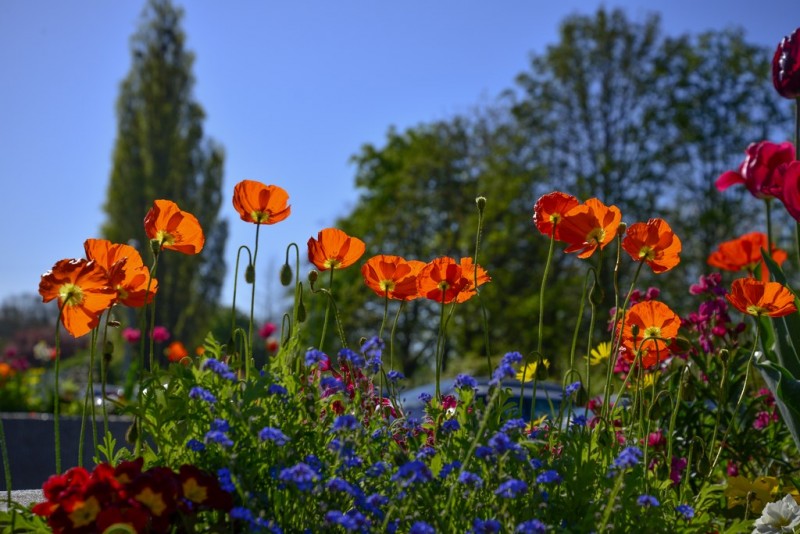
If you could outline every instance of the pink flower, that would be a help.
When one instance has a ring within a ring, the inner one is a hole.
[[[156,342],[165,342],[170,338],[170,334],[166,327],[162,326],[155,326],[151,334],[151,338]]]
[[[718,190],[722,191],[735,184],[743,183],[754,197],[764,199],[783,197],[783,175],[775,172],[782,164],[793,162],[795,158],[795,148],[791,142],[775,143],[767,141],[762,141],[758,143],[751,143],[746,150],[746,158],[737,171],[727,171],[718,178],[715,184]]]
[[[780,165],[776,172],[782,185],[781,199],[788,212],[795,220],[800,221],[800,162],[795,161]]]
[[[681,481],[683,472],[688,464],[687,458],[680,457],[682,458],[674,457],[672,459],[670,473],[670,478],[673,484],[673,485],[677,486]]]
[[[138,342],[141,338],[141,332],[139,329],[127,327],[122,331],[122,336],[125,341],[132,344]]]
[[[259,330],[259,335],[265,339],[270,337],[276,330],[276,325],[271,322],[266,322]]]
[[[734,477],[739,476],[739,471],[738,467],[732,460],[728,460],[726,468],[727,475],[730,477]]]
[[[778,420],[777,413],[774,412],[772,413],[765,411],[761,411],[756,414],[756,418],[753,423],[753,428],[758,430],[762,430],[768,426],[772,422],[777,422]]]

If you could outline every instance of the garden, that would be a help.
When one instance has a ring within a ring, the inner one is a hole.
[[[531,287],[538,286],[539,306],[531,320],[539,346],[495,355],[489,348],[492,332],[485,313],[469,318],[482,326],[488,377],[448,371],[444,364],[448,336],[462,323],[453,320],[467,301],[482,303],[482,290],[494,283],[491,250],[485,253],[481,239],[488,196],[475,198],[475,246],[460,257],[410,258],[385,253],[366,258],[367,243],[337,228],[325,228],[307,241],[307,259],[315,268],[302,277],[299,248],[289,246],[279,277],[292,303],[280,324],[256,324],[254,314],[260,233],[290,217],[289,192],[278,186],[243,179],[229,195],[242,222],[253,226],[253,244],[240,246],[232,313],[224,338],[210,332],[196,351],[168,338],[169,325],[159,325],[153,308],[164,290],[158,270],[182,255],[203,255],[207,229],[175,199],[154,199],[143,221],[151,255],[147,261],[132,245],[87,238],[84,258],[59,260],[42,277],[38,292],[45,302],[56,302],[55,346],[40,346],[41,360],[52,368],[53,384],[0,362],[0,395],[10,399],[52,388],[58,400],[65,374],[87,383],[75,403],[52,402],[55,470],[42,487],[42,500],[28,507],[13,501],[15,488],[7,452],[8,435],[0,430],[7,510],[0,512],[0,532],[82,533],[265,532],[531,533],[564,532],[800,532],[800,317],[792,270],[800,261],[775,245],[772,217],[778,209],[800,222],[800,164],[795,143],[753,139],[739,168],[720,175],[715,190],[745,186],[749,211],[765,208],[765,226],[731,238],[708,251],[708,268],[683,294],[695,311],[680,317],[657,286],[641,288],[642,273],[668,278],[681,261],[682,239],[662,217],[636,222],[601,198],[580,199],[563,190],[542,195],[531,208],[530,237],[548,248],[547,262],[531,267]],[[388,305],[426,299],[435,309],[432,385],[411,399],[394,335],[403,306],[393,318]],[[545,301],[554,258],[562,254],[577,256],[586,272],[574,328],[563,333],[570,351],[554,355],[543,349]],[[335,275],[342,270],[360,270],[364,290],[384,311],[379,331],[356,339],[343,325]],[[797,101],[796,143],[800,136],[800,28],[778,45],[771,68],[778,96]],[[63,406],[83,420],[79,448],[87,437],[93,463],[66,468],[61,447]],[[62,369],[62,332],[90,340],[88,366]],[[121,338],[132,362],[111,392],[109,364]],[[128,415],[131,421],[124,441],[108,430],[113,414]],[[613,280],[613,307],[602,308],[601,274]],[[309,298],[321,303],[325,314],[319,324],[308,321]],[[236,297],[250,302],[246,324],[236,320]],[[116,318],[130,307],[139,323],[124,324]],[[258,339],[267,340],[266,356],[256,357]],[[610,256],[614,272],[600,273]],[[308,336],[321,340],[313,346],[303,345]]]

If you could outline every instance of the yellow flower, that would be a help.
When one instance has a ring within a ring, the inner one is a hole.
[[[545,414],[534,420],[529,422],[526,426],[526,433],[529,433],[535,429],[540,427],[548,420],[548,416],[549,415]]]
[[[611,352],[612,347],[610,342],[600,342],[596,347],[591,350],[590,355],[590,365],[598,365],[605,362],[610,358]]]
[[[780,491],[778,478],[772,477],[758,477],[752,483],[745,477],[738,476],[728,478],[725,494],[727,501],[727,505],[728,509],[741,505],[746,505],[749,501],[749,506],[751,511],[756,514],[760,514],[765,505],[778,499]]]
[[[528,363],[517,372],[516,379],[521,382],[528,382],[533,381],[537,374],[538,365],[539,361],[533,361],[535,362]],[[542,364],[544,369],[545,370],[549,369],[550,364],[549,360],[542,360]],[[541,370],[539,378],[541,378]]]

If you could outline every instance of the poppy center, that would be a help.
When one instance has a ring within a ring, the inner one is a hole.
[[[381,280],[379,286],[382,291],[387,292],[393,291],[395,288],[395,282],[391,280]]]
[[[252,219],[259,224],[268,222],[270,214],[267,212],[255,210],[250,213]]]
[[[560,213],[554,213],[550,215],[549,220],[551,223],[555,224],[559,223],[562,217]]]
[[[444,281],[439,282],[437,286],[440,290],[444,292],[445,291],[450,287],[450,284],[446,281],[442,280]]]
[[[598,227],[593,229],[587,234],[586,239],[586,243],[594,244],[598,245],[602,243],[605,237],[605,229]]]
[[[656,326],[649,326],[644,331],[644,339],[651,338],[661,338],[661,328]]]
[[[655,251],[652,247],[648,246],[643,246],[639,253],[639,258],[649,262],[655,258]]]
[[[747,306],[746,310],[748,314],[758,316],[763,314],[767,312],[768,311],[764,308],[753,304]]]
[[[170,233],[164,230],[158,230],[156,235],[156,239],[162,246],[167,245],[172,245],[175,241],[175,237]]]
[[[335,258],[325,259],[324,266],[328,269],[336,269],[341,264],[341,260]]]
[[[81,287],[72,283],[67,283],[62,285],[59,291],[59,298],[63,305],[67,305],[71,306],[80,305],[84,299],[83,291]]]

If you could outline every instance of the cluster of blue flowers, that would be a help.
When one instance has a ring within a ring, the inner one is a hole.
[[[230,430],[230,426],[227,420],[221,419],[216,419],[212,422],[210,430],[205,434],[205,443],[217,443],[226,448],[233,446],[233,442],[227,434]]]
[[[273,427],[264,427],[259,433],[259,437],[263,442],[268,440],[274,442],[277,446],[282,446],[289,442],[290,438],[285,435],[281,430]]]
[[[337,418],[334,421],[331,432],[334,433],[354,431],[362,426],[354,415],[348,414],[337,416]]]
[[[509,352],[504,355],[500,363],[493,373],[490,385],[496,385],[501,383],[506,378],[516,378],[516,371],[514,366],[520,363],[524,357],[518,352]]]
[[[317,349],[312,348],[307,351],[305,355],[305,364],[308,368],[314,365],[327,360],[328,356],[321,351]]]
[[[477,380],[469,375],[463,374],[457,374],[454,385],[456,389],[477,389],[478,385]]]
[[[366,367],[370,372],[374,374],[379,372],[382,366],[382,353],[385,347],[384,341],[378,337],[374,336],[363,343],[361,347],[361,351],[366,357]]]
[[[608,474],[609,477],[614,476],[620,471],[623,471],[631,468],[637,465],[643,456],[642,452],[638,447],[630,446],[622,450],[618,456],[613,462]]]
[[[415,483],[425,483],[432,480],[432,474],[428,466],[423,462],[419,460],[413,460],[399,467],[395,473],[390,479],[394,482],[399,482],[403,488]]]
[[[209,370],[224,379],[231,381],[236,381],[236,374],[231,370],[227,364],[213,358],[208,358],[204,363],[202,367],[205,370]]]
[[[278,476],[279,481],[291,484],[299,490],[307,492],[312,490],[316,481],[320,480],[320,475],[314,469],[304,462],[300,462],[294,466],[281,470]]]
[[[208,403],[212,404],[217,402],[216,398],[211,392],[204,388],[199,386],[196,386],[190,389],[189,398],[202,400]]]

